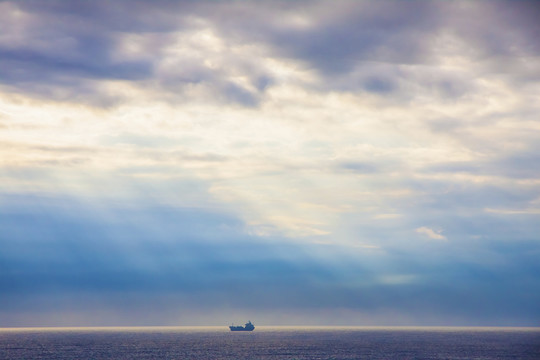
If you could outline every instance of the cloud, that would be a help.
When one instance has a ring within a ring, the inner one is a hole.
[[[370,173],[378,171],[377,166],[369,163],[355,162],[348,162],[341,165],[344,169],[350,170],[359,173]]]
[[[418,233],[423,234],[429,238],[435,240],[447,240],[447,238],[443,235],[441,235],[441,231],[436,231],[430,228],[426,227],[421,227],[414,230]]]
[[[522,209],[518,210],[506,209],[496,209],[486,208],[485,210],[488,212],[492,213],[503,214],[516,215],[523,214],[527,215],[528,214],[540,214],[540,209]]]
[[[221,38],[213,33],[212,24],[205,20],[205,10],[189,2],[163,2],[159,5],[148,6],[143,2],[128,3],[120,2],[112,6],[106,2],[97,2],[92,7],[82,3],[66,4],[59,2],[36,5],[8,2],[3,2],[5,21],[10,25],[0,44],[0,53],[6,61],[2,75],[3,83],[12,89],[62,101],[93,102],[94,105],[114,105],[126,101],[125,94],[104,91],[103,82],[129,82],[167,93],[177,101],[189,95],[212,97],[215,101],[230,102],[251,106],[257,105],[259,93],[272,81],[266,70],[257,65],[240,42]],[[124,16],[128,5],[132,14],[128,17]],[[148,15],[154,20],[148,22]]]
[[[193,208],[180,208],[158,205],[143,199],[129,205],[97,204],[64,197],[16,195],[2,195],[0,223],[2,252],[0,258],[3,269],[1,278],[3,318],[12,326],[37,324],[33,314],[49,324],[75,325],[67,314],[71,311],[78,324],[141,325],[157,321],[164,324],[192,323],[227,321],[227,313],[256,312],[261,322],[273,325],[272,313],[305,313],[303,320],[316,317],[314,324],[335,321],[342,324],[358,324],[368,311],[378,315],[369,321],[380,322],[388,311],[408,315],[420,323],[431,324],[426,319],[435,314],[443,319],[469,319],[465,324],[511,322],[530,324],[537,316],[536,277],[540,272],[535,255],[537,244],[533,241],[499,241],[468,248],[465,254],[459,254],[450,242],[444,242],[441,253],[407,242],[407,252],[361,246],[340,248],[327,243],[305,247],[302,243],[276,237],[258,237],[247,232],[244,223],[230,214]],[[337,314],[333,309],[348,309],[354,316],[334,318]],[[498,299],[487,306],[480,300],[487,297]],[[133,312],[148,314],[134,319]],[[425,233],[438,234],[424,226]],[[111,318],[101,317],[102,312],[111,314]],[[147,311],[156,307],[160,303],[160,311]],[[203,314],[214,313],[213,320]],[[54,319],[62,311],[66,316]]]
[[[93,4],[50,2],[46,4],[3,2],[3,21],[9,25],[0,45],[0,51],[5,59],[3,82],[12,89],[64,101],[93,102],[97,105],[110,106],[126,101],[125,93],[104,91],[103,82],[125,82],[152,89],[165,101],[201,100],[257,107],[269,99],[267,89],[284,83],[298,83],[318,91],[366,92],[389,97],[401,102],[420,96],[439,94],[440,98],[461,98],[474,91],[479,82],[463,69],[479,68],[482,78],[501,75],[501,69],[508,68],[509,58],[516,73],[523,73],[520,82],[529,81],[534,73],[534,61],[519,62],[511,59],[533,59],[538,49],[534,45],[533,8],[525,1],[510,12],[499,11],[499,5],[485,3],[466,6],[459,4],[412,2],[406,8],[395,2],[374,3],[342,1],[338,7],[323,3],[304,3],[302,8],[288,4],[265,2],[255,4],[231,4],[215,2],[161,2],[151,5],[144,2],[118,2],[113,5],[99,0]],[[293,69],[316,72],[319,79],[311,83],[300,77],[283,76],[275,66],[276,60]],[[491,20],[499,24],[496,30],[503,42],[493,42],[486,31]],[[478,14],[490,14],[481,26],[477,25]],[[518,79],[505,75],[500,78],[509,83]],[[525,28],[517,19],[522,19],[531,27]],[[456,52],[465,54],[456,60]],[[130,17],[124,16],[129,6]]]
[[[5,60],[0,71],[0,206],[2,291],[12,323],[28,323],[33,314],[53,321],[63,309],[86,322],[98,310],[128,324],[134,311],[158,309],[144,321],[168,322],[181,317],[178,307],[193,309],[193,314],[240,313],[247,307],[273,321],[276,313],[299,315],[293,318],[309,322],[326,313],[324,321],[362,323],[362,319],[389,319],[388,312],[419,323],[436,318],[442,322],[527,323],[538,321],[537,292],[524,290],[538,288],[538,268],[532,260],[538,251],[539,168],[538,163],[538,42],[537,7],[531,2],[402,2],[386,1],[299,2],[131,1],[70,1],[24,2],[0,1],[0,55]],[[238,301],[237,293],[251,288],[249,296]],[[123,311],[124,296],[136,305]],[[491,306],[483,306],[485,298],[498,298]]]

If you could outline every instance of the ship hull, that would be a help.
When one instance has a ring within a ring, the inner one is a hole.
[[[253,329],[237,328],[230,327],[230,330],[233,331],[242,331],[246,332],[253,331]]]
[[[233,331],[253,331],[255,328],[253,324],[249,321],[245,326],[235,326],[233,325],[229,326],[230,330]]]

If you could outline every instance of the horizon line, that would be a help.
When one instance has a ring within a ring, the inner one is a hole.
[[[496,330],[500,329],[509,330],[540,331],[540,326],[512,326],[502,325],[498,326],[468,325],[463,326],[461,325],[257,325],[256,329],[304,329],[341,329],[345,330],[349,329],[368,330],[413,330],[418,329],[441,330],[455,330],[459,329],[478,330]],[[32,331],[39,330],[46,331],[93,330],[130,330],[159,329],[164,330],[197,329],[205,329],[210,328],[228,330],[228,325],[130,325],[126,326],[106,325],[104,326],[14,326],[0,327],[0,332],[19,331]]]

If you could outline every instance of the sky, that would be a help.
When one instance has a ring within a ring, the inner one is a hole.
[[[409,325],[540,326],[540,3],[532,1],[58,1],[0,1],[0,327],[29,326],[227,325],[250,320],[256,325]]]

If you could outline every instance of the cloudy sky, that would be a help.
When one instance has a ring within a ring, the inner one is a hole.
[[[0,326],[105,325],[226,325],[251,320],[257,325],[540,325],[540,5],[529,1],[80,1],[0,1]]]

